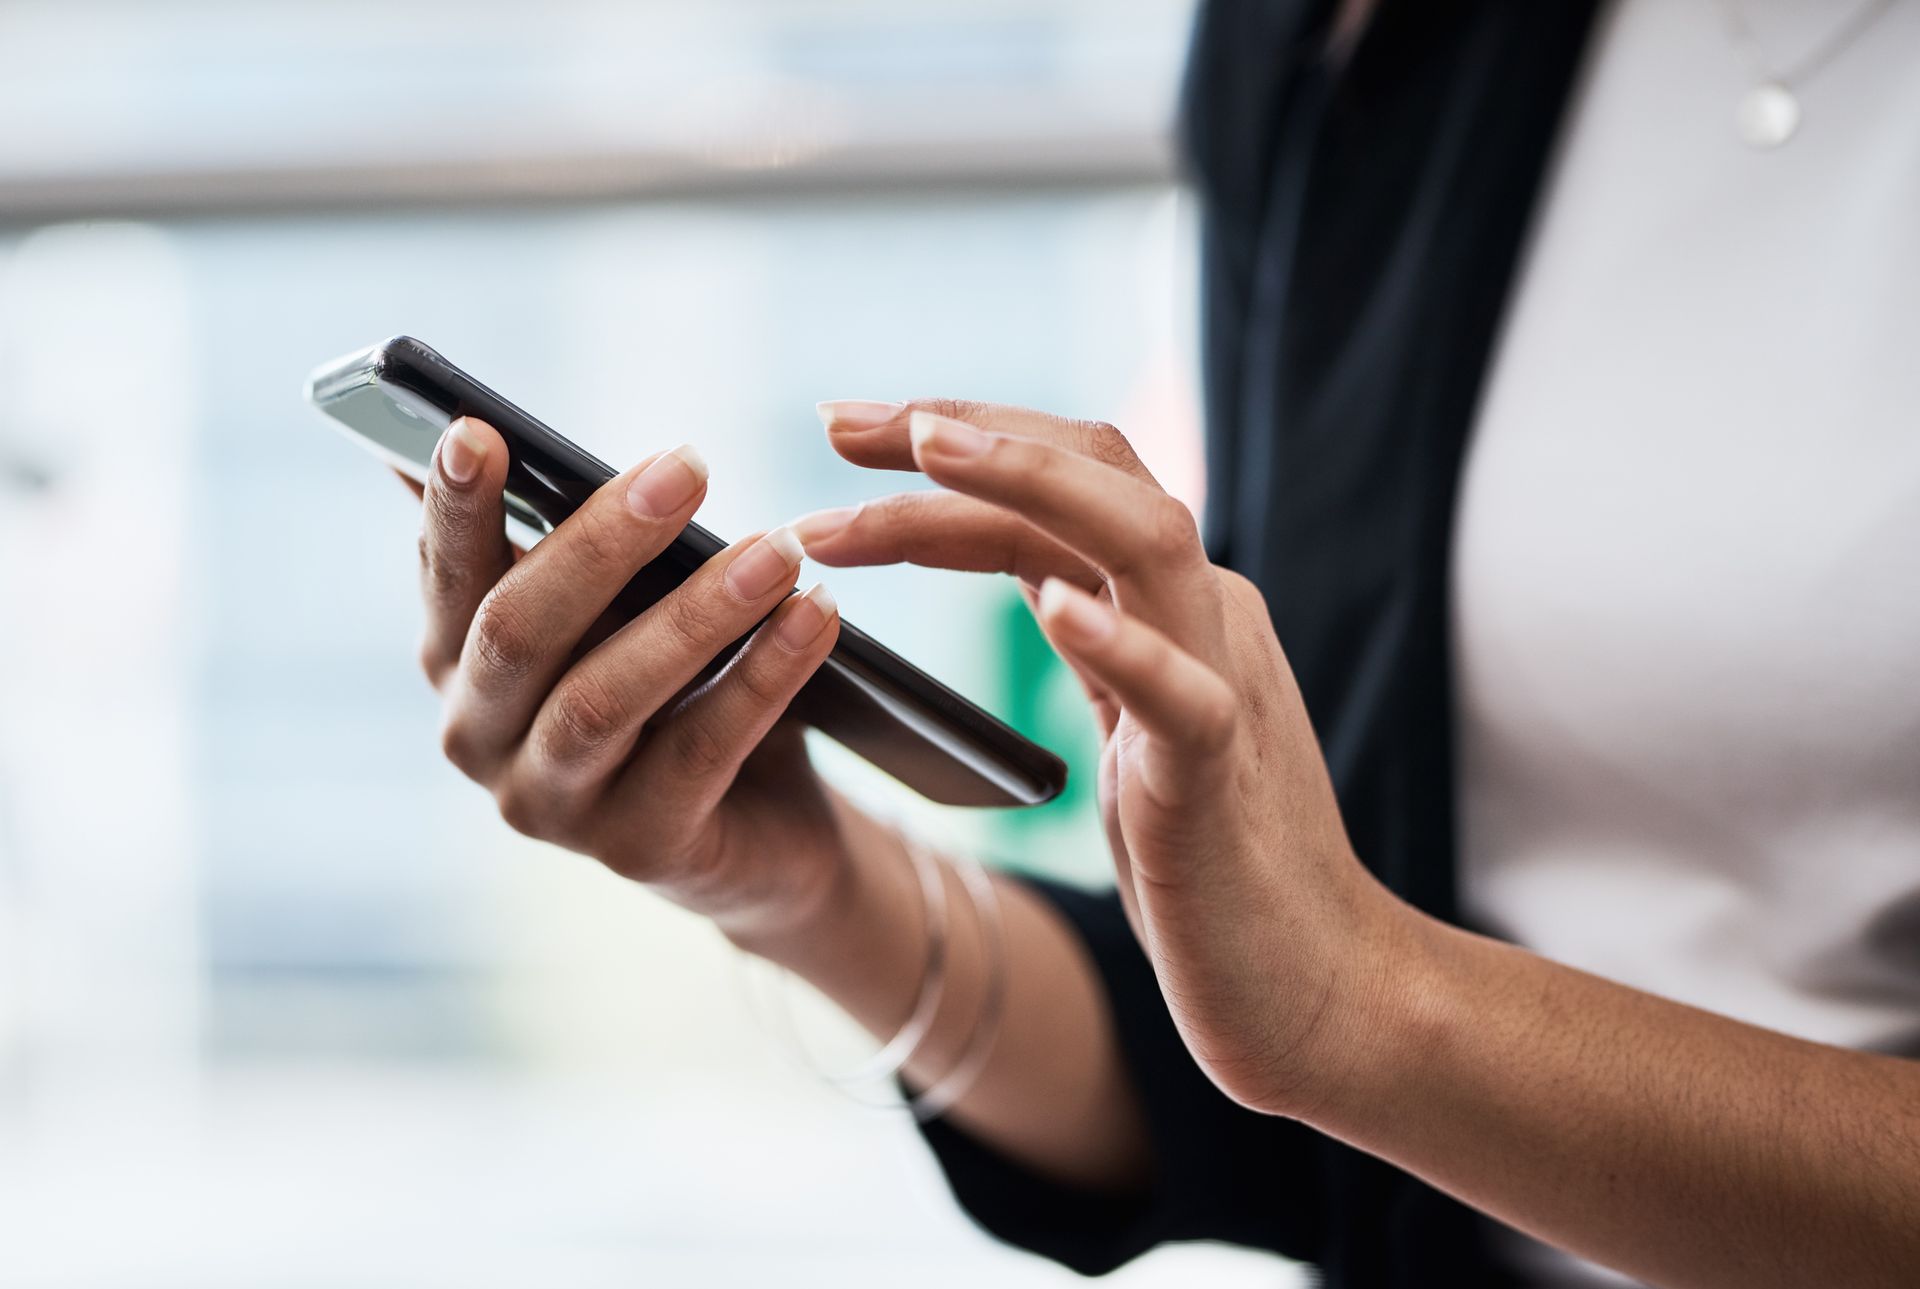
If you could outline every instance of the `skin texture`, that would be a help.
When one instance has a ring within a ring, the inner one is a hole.
[[[1319,1074],[1315,1062],[1285,1057],[1309,1046],[1320,1018],[1374,987],[1384,959],[1366,960],[1367,972],[1335,971],[1343,956],[1319,941],[1362,934],[1396,906],[1352,858],[1310,726],[1257,592],[1246,580],[1207,563],[1190,511],[1159,487],[1117,430],[1010,409],[958,406],[995,434],[925,409],[909,415],[911,439],[891,424],[841,444],[855,461],[897,469],[914,465],[968,499],[933,497],[871,503],[830,532],[818,520],[797,525],[815,558],[830,564],[904,559],[941,563],[950,528],[938,511],[947,504],[974,517],[972,554],[992,548],[1046,581],[1036,601],[1042,626],[1085,685],[1105,733],[1100,772],[1103,818],[1130,918],[1151,950],[1180,1031],[1225,1092],[1246,1104],[1266,1107],[1276,1082]],[[1238,862],[1256,835],[1286,848],[1290,870],[1282,882],[1265,866]],[[1242,969],[1252,959],[1282,968],[1295,1006],[1276,1013],[1268,980]],[[1004,530],[996,544],[976,540],[988,521]],[[917,545],[903,552],[887,545],[894,532]]]
[[[1378,888],[1351,853],[1298,692],[1257,591],[1204,560],[1190,517],[1158,488],[1113,428],[1000,407],[934,401],[829,426],[837,450],[862,465],[920,470],[949,490],[800,521],[811,556],[830,565],[893,562],[1007,571],[1043,580],[1035,601],[1041,626],[1086,686],[1106,733],[1100,795],[1121,891],[1187,1046],[1223,1092],[1255,1110],[1294,1117],[1403,1166],[1495,1216],[1560,1246],[1658,1285],[1920,1284],[1920,1063],[1807,1043],[1637,992],[1432,921]]]
[[[786,599],[798,565],[798,546],[756,534],[729,547],[647,614],[613,631],[600,617],[629,577],[678,535],[705,495],[704,465],[668,453],[647,459],[604,487],[550,539],[522,556],[506,544],[501,494],[507,465],[505,441],[482,422],[460,421],[443,438],[425,489],[421,565],[426,618],[420,661],[445,703],[444,750],[453,764],[492,792],[502,815],[516,829],[580,851],[710,917],[750,920],[774,909],[799,910],[826,888],[838,847],[833,805],[809,773],[798,730],[775,727],[786,702],[831,650],[839,616],[815,597]],[[642,514],[629,499],[630,486],[656,467],[666,476],[668,503],[660,514]],[[707,662],[772,610],[774,614],[718,676],[699,681]],[[768,575],[743,595],[728,576],[750,561]]]
[[[1672,1004],[1431,921],[1380,889],[1352,854],[1310,725],[1259,593],[1204,558],[1190,514],[1160,489],[1116,429],[1017,409],[943,402],[822,405],[834,448],[858,465],[923,472],[945,487],[801,519],[793,529],[823,564],[906,562],[1018,575],[1052,643],[1080,677],[1104,732],[1099,794],[1121,894],[1185,1041],[1214,1082],[1245,1106],[1299,1119],[1392,1161],[1538,1237],[1657,1284],[1732,1286],[1920,1283],[1920,1065],[1819,1046]],[[425,491],[423,664],[447,704],[447,751],[521,830],[577,849],[713,919],[736,943],[798,971],[880,1036],[909,1015],[927,950],[919,896],[898,839],[814,779],[797,732],[780,719],[787,701],[830,648],[837,616],[795,648],[778,645],[790,599],[717,678],[700,679],[713,654],[782,602],[792,568],[765,594],[738,595],[725,573],[755,542],[740,542],[662,604],[618,631],[598,619],[622,583],[697,509],[705,481],[656,516],[636,513],[626,496],[644,461],[522,559],[500,539],[504,444],[471,421],[449,431]],[[1150,1182],[1154,1162],[1102,994],[1083,949],[1045,905],[1017,882],[1004,881],[1012,987],[991,1063],[950,1117],[1012,1160],[1075,1186],[1130,1192]],[[949,991],[908,1079],[925,1084],[952,1067],[978,1020],[986,966],[976,927],[957,921]]]
[[[911,1013],[928,950],[922,897],[898,836],[848,805],[813,775],[799,730],[782,719],[787,702],[829,653],[839,625],[835,614],[800,648],[780,643],[778,629],[806,609],[790,599],[719,676],[690,686],[721,647],[747,630],[794,585],[791,567],[766,594],[743,599],[727,587],[724,573],[755,539],[737,543],[661,604],[619,631],[599,617],[615,594],[693,516],[706,492],[701,478],[659,516],[635,514],[626,493],[658,456],[621,475],[527,555],[513,550],[502,536],[506,443],[483,422],[461,421],[443,438],[424,489],[420,563],[425,622],[420,664],[443,700],[445,753],[492,794],[505,820],[521,832],[574,849],[706,916],[737,943],[802,975],[875,1033],[891,1036]],[[1010,952],[1009,992],[990,1064],[950,1115],[1032,1169],[1087,1188],[1132,1190],[1146,1177],[1145,1131],[1090,961],[1050,908],[1017,882],[998,882]],[[987,972],[978,927],[955,918],[942,1005],[906,1076],[930,1084],[959,1061],[979,1017]],[[949,875],[950,907],[964,908],[967,896]]]

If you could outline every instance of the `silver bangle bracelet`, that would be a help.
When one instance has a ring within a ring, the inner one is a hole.
[[[950,913],[943,867],[923,844],[899,831],[903,848],[916,871],[921,889],[928,940],[926,957],[914,1008],[900,1030],[880,1050],[848,1071],[828,1071],[802,1038],[784,990],[792,977],[784,968],[772,967],[774,1003],[767,1005],[746,976],[749,1008],[781,1035],[783,1045],[802,1067],[858,1104],[878,1109],[899,1109],[902,1103],[895,1097],[876,1100],[854,1093],[853,1087],[895,1078],[913,1057],[933,1028],[945,990],[950,941]]]
[[[770,1017],[795,1061],[853,1103],[873,1109],[910,1111],[918,1122],[927,1122],[947,1112],[971,1090],[989,1062],[999,1034],[1009,982],[1008,945],[998,892],[986,869],[970,857],[952,864],[974,911],[987,964],[987,978],[978,1016],[955,1067],[918,1094],[874,1099],[854,1091],[860,1084],[897,1079],[933,1030],[946,987],[951,950],[950,911],[944,873],[946,866],[922,843],[901,833],[902,844],[920,879],[929,937],[926,965],[914,1009],[901,1029],[875,1054],[848,1071],[826,1071],[801,1037],[783,988],[791,973],[775,967],[777,1003],[770,1008],[761,1003],[757,990],[749,989],[748,1004],[765,1021]]]
[[[1009,979],[1009,954],[1004,919],[996,887],[986,869],[971,857],[955,865],[974,905],[988,967],[986,990],[967,1047],[952,1070],[906,1104],[918,1122],[924,1123],[943,1115],[970,1091],[990,1061],[1002,1025]]]
[[[903,845],[913,865],[921,885],[929,940],[925,967],[915,1006],[906,1022],[890,1041],[864,1063],[843,1074],[824,1073],[829,1082],[843,1084],[871,1082],[895,1076],[907,1065],[933,1028],[944,991],[948,951],[949,915],[946,886],[939,862],[917,838],[902,834]]]

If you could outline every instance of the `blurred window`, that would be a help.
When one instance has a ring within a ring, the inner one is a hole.
[[[835,461],[811,412],[817,398],[954,393],[1111,419],[1132,431],[1164,480],[1197,501],[1189,235],[1171,181],[1167,127],[1189,12],[1180,0],[386,3],[11,0],[1,10],[0,181],[0,536],[14,555],[0,572],[0,1005],[0,1283],[543,1283],[1065,1283],[1067,1273],[986,1245],[951,1209],[902,1121],[850,1109],[785,1066],[738,1001],[731,957],[708,928],[584,862],[515,837],[437,753],[437,705],[414,668],[413,502],[298,399],[310,366],[394,332],[414,333],[613,461],[690,439],[714,462],[708,523],[727,533],[902,486]],[[1078,700],[1008,585],[989,579],[878,569],[832,576],[850,618],[1074,759],[1075,789],[1048,810],[991,817],[933,810],[827,744],[820,762],[863,801],[970,841],[1009,864],[1098,882],[1107,869],[1091,805],[1091,736]],[[1186,1249],[1147,1259],[1123,1283],[1272,1283],[1270,1263]]]

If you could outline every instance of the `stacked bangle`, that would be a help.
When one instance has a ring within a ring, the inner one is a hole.
[[[1008,947],[1002,912],[993,880],[978,862],[969,858],[953,865],[974,909],[987,961],[987,976],[979,1013],[964,1050],[952,1069],[921,1092],[906,1098],[873,1099],[854,1090],[862,1085],[897,1079],[917,1054],[934,1027],[946,990],[950,957],[950,910],[943,865],[924,844],[903,834],[903,847],[916,873],[922,893],[928,940],[925,963],[914,1007],[899,1031],[873,1055],[847,1071],[826,1070],[801,1037],[783,989],[777,989],[772,1024],[801,1064],[851,1100],[874,1109],[908,1109],[920,1123],[939,1117],[965,1096],[988,1064],[998,1035],[1008,987]],[[767,1010],[750,994],[757,1012]],[[783,982],[789,973],[776,970]]]
[[[903,843],[919,879],[923,897],[928,941],[926,964],[914,1009],[897,1034],[867,1061],[849,1071],[838,1074],[822,1071],[823,1077],[835,1084],[860,1084],[894,1077],[908,1064],[933,1027],[944,991],[948,948],[948,896],[940,863],[921,842],[910,838]]]
[[[944,1077],[907,1102],[917,1121],[925,1123],[942,1115],[965,1096],[987,1066],[998,1037],[1007,992],[1009,956],[1004,923],[997,890],[990,875],[975,859],[967,858],[958,869],[974,906],[987,959],[987,980],[980,1011],[960,1060]]]

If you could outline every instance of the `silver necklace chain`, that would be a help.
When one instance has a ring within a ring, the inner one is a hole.
[[[1738,0],[1718,0],[1729,39],[1739,49],[1755,75],[1760,81],[1778,84],[1789,89],[1804,85],[1859,39],[1892,7],[1894,0],[1867,0],[1824,40],[1794,63],[1784,67],[1773,66]]]
[[[1786,66],[1773,65],[1738,0],[1717,0],[1727,36],[1750,69],[1756,83],[1741,97],[1735,116],[1736,128],[1745,141],[1757,149],[1774,149],[1784,144],[1798,131],[1802,110],[1796,91],[1852,46],[1891,8],[1895,0],[1866,0],[1822,41],[1796,61]]]

